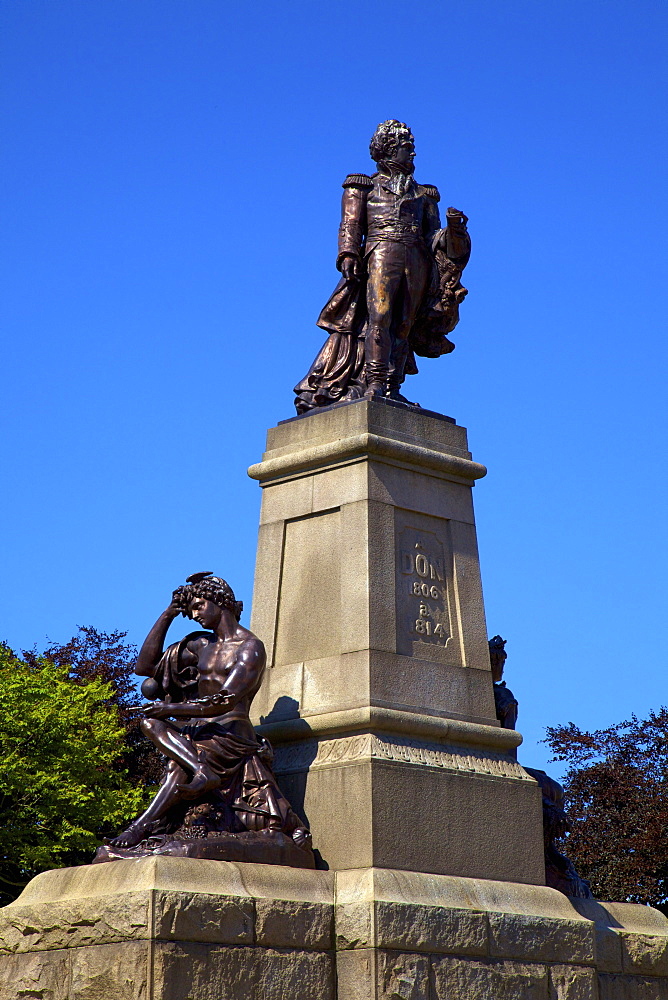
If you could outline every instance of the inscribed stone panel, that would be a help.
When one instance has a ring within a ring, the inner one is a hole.
[[[448,663],[459,661],[458,642],[453,642],[456,617],[453,606],[454,595],[451,546],[448,520],[419,514],[398,508],[395,513],[396,559],[396,581],[395,588],[397,633],[395,650],[401,654],[426,660]]]

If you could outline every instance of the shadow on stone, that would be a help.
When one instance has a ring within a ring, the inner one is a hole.
[[[260,716],[260,723],[263,725],[286,720],[300,718],[299,703],[296,699],[288,696],[281,696],[276,701],[273,707],[267,716]]]
[[[260,717],[261,726],[278,726],[284,722],[300,721],[299,734],[295,742],[288,736],[287,741],[274,745],[276,779],[280,789],[290,802],[294,811],[303,822],[308,823],[307,815],[304,808],[308,770],[317,753],[318,745],[315,739],[309,738],[312,732],[307,720],[301,718],[299,702],[294,698],[287,696],[281,696],[276,701],[270,712],[265,716]],[[329,866],[318,850],[314,851],[317,869],[329,871]],[[266,734],[272,743],[275,738],[270,729]]]

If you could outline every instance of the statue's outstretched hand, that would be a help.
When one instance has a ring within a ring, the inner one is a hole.
[[[167,718],[171,713],[171,705],[162,701],[155,701],[142,706],[142,711],[145,717],[158,719],[163,718]]]

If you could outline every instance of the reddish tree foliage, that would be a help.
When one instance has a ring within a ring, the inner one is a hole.
[[[34,650],[22,652],[23,660],[34,666],[41,657],[59,666],[68,666],[71,678],[84,682],[96,678],[111,683],[114,693],[111,700],[118,706],[121,716],[135,713],[141,703],[138,693],[133,669],[137,654],[137,648],[123,641],[128,633],[120,631],[108,633],[86,626],[79,626],[78,633],[63,645],[51,643],[41,654]]]
[[[572,829],[564,849],[582,876],[590,881],[593,893],[598,899],[664,905],[668,899],[668,709],[662,708],[643,721],[635,717],[606,729],[592,732],[582,731],[573,724],[547,728],[547,740],[555,760],[568,762],[564,782]]]
[[[103,632],[89,626],[79,626],[78,633],[63,645],[52,643],[41,653],[36,650],[22,651],[22,657],[28,663],[34,665],[42,658],[61,666],[68,666],[70,678],[84,683],[97,677],[111,684],[114,693],[109,701],[118,707],[120,719],[125,728],[126,752],[117,764],[118,769],[127,769],[132,780],[149,785],[159,782],[164,767],[161,756],[139,730],[140,707],[144,700],[139,693],[134,668],[137,652],[136,647],[124,641],[128,633],[123,631]]]

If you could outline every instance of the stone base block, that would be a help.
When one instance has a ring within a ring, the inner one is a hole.
[[[280,786],[296,809],[306,818],[323,862],[332,870],[372,867],[544,884],[543,835],[540,787],[515,760],[484,748],[451,745],[378,733],[364,733],[276,747],[275,767]]]
[[[521,735],[500,727],[496,715],[472,501],[472,486],[486,471],[470,457],[465,429],[435,414],[372,400],[360,400],[291,420],[269,430],[263,461],[248,471],[261,485],[263,494],[251,626],[267,648],[267,672],[254,703],[254,721],[276,750],[275,772],[295,809],[310,823],[314,847],[331,870],[371,866],[428,872],[472,878],[544,884],[541,790],[512,759]]]
[[[0,911],[0,1000],[166,1000],[218,1000],[240,998],[312,1000],[316,998],[334,999],[333,908],[334,877],[326,872],[305,871],[279,866],[166,857],[162,856],[47,872],[34,879],[16,902]]]
[[[649,907],[569,899],[547,887],[373,868],[332,873],[253,864],[159,857],[47,872],[33,880],[16,902],[0,911],[0,1000],[277,1000],[666,1000],[668,996],[668,919]]]

